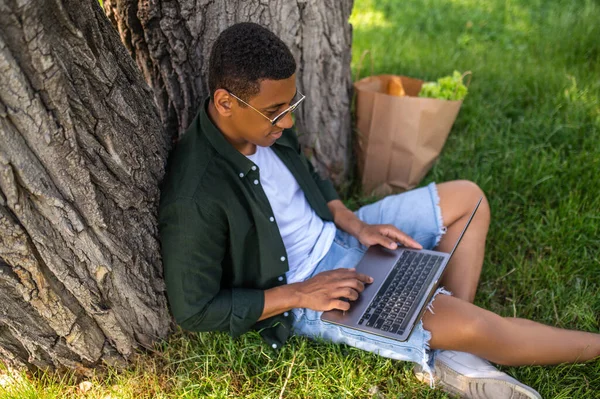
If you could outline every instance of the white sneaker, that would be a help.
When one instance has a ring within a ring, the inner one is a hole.
[[[434,366],[434,381],[445,391],[465,399],[542,399],[541,395],[535,390],[511,377],[505,373],[498,370],[487,361],[469,353],[448,350],[439,352],[435,359]],[[414,370],[415,375],[421,382],[430,383],[429,373],[423,372],[420,366],[416,366]]]

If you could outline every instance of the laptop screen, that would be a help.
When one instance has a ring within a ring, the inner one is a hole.
[[[450,259],[458,246],[467,228],[471,222],[473,218],[483,199],[483,195],[479,200],[472,213],[469,219],[461,233],[455,245],[450,254]]]

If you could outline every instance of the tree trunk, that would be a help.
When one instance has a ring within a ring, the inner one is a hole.
[[[69,367],[84,371],[102,361],[118,361],[128,357],[137,346],[149,346],[155,339],[167,336],[171,321],[166,304],[157,236],[156,214],[159,195],[158,183],[162,179],[169,143],[152,100],[152,94],[112,26],[95,0],[0,0],[0,356],[11,365],[29,365],[54,368]]]
[[[350,69],[351,51],[351,27],[348,22],[353,0],[227,0],[223,1],[201,0],[104,0],[104,7],[109,18],[118,29],[121,39],[142,71],[147,82],[154,89],[154,96],[165,130],[175,137],[187,128],[208,92],[207,83],[209,53],[213,42],[221,31],[236,22],[249,21],[259,23],[276,33],[290,48],[298,63],[298,89],[308,97],[297,111],[297,130],[309,157],[321,172],[330,176],[337,183],[342,182],[347,173],[349,156],[351,81]]]

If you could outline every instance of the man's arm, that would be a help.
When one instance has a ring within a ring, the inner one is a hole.
[[[220,285],[222,273],[221,265],[227,243],[227,229],[218,216],[197,205],[193,199],[184,198],[161,207],[159,214],[159,225],[164,272],[170,306],[177,323],[189,331],[229,331],[232,336],[238,336],[252,328],[256,322],[298,307],[304,307],[316,310],[349,309],[349,304],[339,299],[343,297],[354,300],[364,288],[364,284],[372,281],[370,277],[345,269],[322,273],[304,282],[275,287],[267,290],[236,288],[223,290]]]
[[[337,269],[321,273],[303,282],[289,284],[276,287],[265,291],[264,308],[260,320],[279,314],[294,308],[307,308],[319,311],[325,311],[333,309],[348,310],[350,306],[348,302],[341,300],[342,297],[354,301],[364,289],[365,285],[374,281],[371,277],[357,272],[353,269]]]
[[[363,229],[367,224],[363,222],[350,210],[345,206],[341,200],[337,199],[328,202],[327,205],[334,218],[334,222],[338,228],[357,238]]]
[[[348,310],[351,304],[339,298],[346,298],[353,302],[364,289],[364,285],[374,281],[371,277],[357,272],[353,269],[337,269],[321,273],[303,282],[290,284],[273,288],[265,291],[265,297],[264,308],[260,320],[279,314],[294,308],[307,308],[319,311],[325,311],[333,309]],[[415,248],[422,248],[418,243],[392,225],[369,225],[363,222],[339,200],[328,201],[328,206],[334,217],[334,221],[337,227],[356,237],[365,245],[380,244],[392,249],[397,247],[396,242],[400,242],[407,246]]]
[[[398,242],[410,248],[422,249],[421,245],[406,234],[393,225],[389,224],[370,225],[362,221],[339,200],[328,201],[328,207],[334,218],[334,222],[338,228],[352,235],[364,245],[368,247],[377,244],[384,246],[390,249],[396,249]]]
[[[228,230],[223,220],[224,216],[200,206],[191,198],[180,198],[170,203],[162,205],[159,214],[159,226],[164,273],[170,307],[176,322],[188,331],[227,331],[233,336],[237,336],[249,330],[258,320],[264,308],[264,290],[237,288],[221,289],[222,263],[226,248]]]
[[[410,237],[392,225],[387,224],[377,225],[369,225],[363,222],[339,200],[339,197],[330,179],[322,178],[309,160],[306,160],[311,177],[315,182],[326,201],[328,207],[334,218],[334,222],[337,227],[357,238],[363,245],[368,246],[378,244],[391,249],[396,249],[398,242],[408,247],[420,249],[423,247]],[[301,157],[304,157],[299,146],[298,153]]]
[[[316,184],[319,190],[327,202],[340,198],[331,180],[327,178],[322,178],[316,170],[310,161],[303,155],[299,147],[298,154],[305,159],[308,167],[309,172],[313,180]]]

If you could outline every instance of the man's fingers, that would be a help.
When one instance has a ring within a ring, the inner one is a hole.
[[[354,268],[350,269],[344,268],[338,268],[340,269],[336,269],[323,273],[328,273],[337,277],[342,278],[349,278],[347,277],[354,275],[352,274],[356,274],[356,272]]]
[[[347,302],[342,300],[336,299],[331,302],[332,309],[337,309],[341,310],[346,311],[350,309],[350,303]]]
[[[362,282],[365,283],[369,284],[373,282],[373,278],[372,277],[365,274],[359,273],[357,273],[356,276],[357,279]]]
[[[422,245],[410,237],[406,235],[405,236],[405,241],[400,241],[406,246],[411,247],[417,249],[423,249]]]
[[[373,279],[369,276],[361,273],[356,272],[355,268],[350,269],[343,268],[339,269],[336,269],[329,272],[330,274],[334,275],[338,275],[339,279],[342,280],[353,279],[358,280],[364,283],[372,283]]]
[[[331,292],[331,297],[334,298],[346,298],[349,300],[354,301],[359,298],[359,293],[355,290],[351,288],[347,287],[341,287]]]
[[[378,244],[385,247],[393,250],[397,248],[398,247],[397,243],[393,240],[387,237],[387,236],[382,235],[378,237]]]
[[[389,225],[388,228],[389,228],[387,236],[393,238],[397,241],[408,247],[418,249],[422,249],[422,246],[416,241],[408,235],[392,225]],[[394,249],[396,248],[391,248]]]
[[[348,279],[342,280],[338,283],[340,287],[346,287],[351,288],[357,291],[357,292],[361,292],[364,290],[365,284],[364,286],[365,283],[357,278],[352,278]]]

